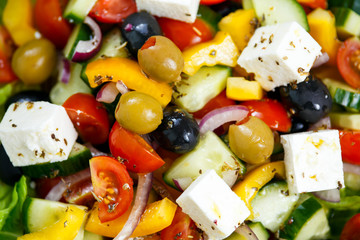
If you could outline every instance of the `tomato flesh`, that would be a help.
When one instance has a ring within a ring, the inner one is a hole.
[[[128,173],[124,165],[112,157],[104,156],[98,156],[90,159],[90,164],[91,178],[95,195],[97,196],[99,203],[99,218],[101,222],[105,222],[113,220],[125,213],[131,205],[133,198],[133,182]]]
[[[338,51],[337,56],[337,65],[340,73],[344,79],[348,84],[354,88],[360,88],[360,40],[354,37],[347,40],[342,44]]]
[[[13,71],[11,67],[11,63],[10,59],[14,48],[12,40],[10,35],[4,26],[0,26],[0,83],[8,83],[17,80],[17,77]]]
[[[340,138],[341,152],[343,161],[348,163],[360,165],[360,150],[359,152],[360,146],[360,131],[350,131],[343,130],[339,131]]]
[[[200,3],[200,4],[209,5],[218,4],[223,2],[227,0],[201,0]]]
[[[90,12],[89,15],[95,18],[97,21],[107,23],[117,23],[121,22],[128,16],[137,11],[136,5],[134,0],[98,0]]]
[[[360,230],[359,232],[360,226],[360,213],[359,213],[355,215],[345,224],[345,225],[340,236],[340,240],[356,240],[360,239]]]
[[[297,0],[300,4],[306,7],[309,7],[315,9],[315,8],[319,8],[326,9],[327,7],[327,1],[325,0]]]

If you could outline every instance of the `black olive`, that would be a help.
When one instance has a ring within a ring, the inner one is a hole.
[[[307,131],[307,130],[309,126],[309,124],[301,119],[293,116],[291,118],[291,128],[290,132],[293,133]]]
[[[296,84],[289,84],[286,86],[280,87],[280,93],[282,101],[287,109],[290,113],[308,123],[314,123],[318,121],[323,117],[330,112],[332,105],[332,99],[329,91],[322,81],[314,77],[309,76],[306,80],[300,83]]]
[[[16,167],[14,167],[9,158],[2,144],[0,144],[0,180],[7,184],[12,185],[19,180],[22,174],[20,168]]]
[[[28,91],[23,91],[16,94],[12,96],[6,101],[5,105],[5,109],[7,109],[9,105],[16,102],[33,101],[31,102],[40,101],[46,101],[50,102],[49,96],[48,93],[44,92],[45,91],[31,90],[26,90]]]
[[[199,127],[196,121],[184,110],[175,106],[165,107],[163,114],[163,118],[162,122],[155,131],[149,134],[161,147],[170,151],[178,153],[185,153],[191,151],[195,147],[199,140]]]
[[[132,55],[137,59],[137,52],[143,45],[149,37],[157,35],[162,35],[162,31],[157,21],[153,16],[146,12],[138,12],[132,14],[125,19],[122,25],[121,30],[122,34],[127,41],[127,46]]]

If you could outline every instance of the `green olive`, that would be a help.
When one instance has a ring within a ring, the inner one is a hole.
[[[12,59],[12,67],[15,73],[24,83],[29,84],[39,84],[43,82],[49,78],[54,69],[56,65],[57,57],[56,49],[54,45],[49,40],[45,39],[35,39],[26,43],[18,48],[15,52]]]
[[[162,120],[163,116],[163,112],[162,108],[160,104],[156,99],[149,95],[137,91],[133,91],[124,94],[121,96],[115,111],[115,117],[118,122],[125,128],[136,133],[141,134],[146,134],[151,132],[155,130],[160,124]]]
[[[242,124],[238,125],[233,124],[229,128],[229,144],[231,149],[239,158],[248,163],[253,164],[258,164],[263,163],[269,158],[273,151],[274,145],[274,137],[272,132],[268,125],[260,119],[256,117],[250,116],[248,121]]]
[[[180,75],[183,69],[184,65],[184,61],[182,53],[180,50],[172,41],[165,37],[161,36],[151,36],[143,46],[138,52],[138,60],[139,64],[145,73],[152,78],[158,81],[163,82],[171,83],[180,80]]]

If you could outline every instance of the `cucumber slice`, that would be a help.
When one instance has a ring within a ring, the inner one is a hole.
[[[85,231],[84,231],[84,239],[87,240],[104,240],[108,238],[105,237],[91,232]]]
[[[25,166],[21,168],[24,174],[32,178],[40,178],[47,177],[52,178],[58,176],[66,176],[74,173],[89,167],[89,160],[92,156],[90,150],[86,147],[78,143],[75,143],[72,150],[69,155],[68,159],[59,162],[47,163]]]
[[[85,18],[91,10],[92,8],[95,4],[96,0],[70,0],[65,9],[63,14],[66,19],[70,20],[70,22],[81,23],[83,22]]]
[[[360,130],[360,114],[358,113],[338,112],[330,112],[329,115],[331,122],[332,126],[335,128],[345,129],[356,130]]]
[[[227,78],[231,76],[231,68],[223,66],[216,66],[212,67],[202,67],[195,75],[188,77],[183,77],[181,81],[177,84],[173,94],[173,98],[176,104],[182,108],[189,112],[195,112],[199,110],[204,107],[207,102],[219,94],[223,90],[225,89],[226,85]]]
[[[63,51],[64,55],[67,59],[71,60],[74,54],[75,49],[79,41],[82,40],[87,41],[85,40],[90,40],[92,36],[92,32],[90,28],[89,28],[87,24],[82,23],[76,25],[73,30]]]
[[[336,28],[339,38],[344,40],[350,37],[355,36],[359,36],[360,34],[360,15],[355,12],[349,8],[334,8],[332,10],[334,14],[336,21]]]
[[[242,3],[243,9],[247,10],[248,9],[252,9],[254,8],[253,1],[254,0],[243,0]]]
[[[360,176],[356,174],[347,172],[344,172],[344,182],[346,187],[352,190],[359,191],[360,191]]]
[[[279,182],[273,182],[267,185],[260,190],[251,203],[253,209],[254,217],[252,220],[254,222],[259,222],[266,228],[274,232],[278,231],[278,230],[285,220],[289,217],[295,206],[299,198],[299,195],[289,195],[289,192],[287,184],[284,180]]]
[[[360,1],[356,0],[328,0],[328,8],[331,9],[335,7],[342,7],[351,9],[357,13],[360,14]]]
[[[0,239],[3,240],[17,240],[17,237],[20,237],[17,235],[12,233],[6,232],[0,232]]]
[[[214,169],[220,177],[225,178],[224,172],[233,171],[238,171],[241,175],[245,173],[245,167],[217,135],[212,132],[208,132],[201,137],[199,142],[195,149],[177,158],[164,175],[164,181],[169,185],[175,188],[179,187],[173,182],[177,180],[184,189],[203,172],[210,169]]]
[[[326,214],[324,209],[318,201],[314,197],[310,197],[303,202],[292,212],[290,217],[286,221],[284,227],[280,231],[280,238],[289,239],[300,240],[317,239],[326,238],[330,230]]]
[[[249,223],[248,225],[253,232],[254,232],[258,239],[259,240],[268,240],[270,236],[268,232],[263,225],[259,222],[251,222],[253,223]]]
[[[295,0],[251,0],[254,7],[256,14],[260,20],[263,25],[268,25],[280,23],[296,21],[307,31],[309,31],[309,27],[306,14],[302,6]]]

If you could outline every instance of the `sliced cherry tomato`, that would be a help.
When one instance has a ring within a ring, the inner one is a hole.
[[[223,2],[227,0],[201,0],[200,3],[200,4],[209,5],[218,4]]]
[[[130,172],[143,173],[151,172],[161,167],[165,162],[161,158],[149,144],[139,135],[123,128],[118,122],[115,122],[111,130],[109,138],[109,142],[110,150],[113,156],[122,158],[124,164]]]
[[[13,52],[14,46],[11,37],[9,33],[4,26],[0,26],[0,83],[8,83],[17,80],[17,77],[12,70],[11,66],[11,62],[10,59]]]
[[[360,213],[354,215],[345,225],[340,236],[340,240],[359,240],[360,238]]]
[[[257,117],[264,121],[271,129],[282,132],[286,132],[290,131],[291,127],[291,120],[287,112],[281,103],[276,100],[272,99],[264,99],[260,100],[243,101],[241,104],[248,107],[250,111],[250,115]]]
[[[338,51],[337,56],[337,65],[340,73],[346,82],[351,86],[355,88],[360,88],[360,40],[355,37],[346,40],[341,46]]]
[[[360,150],[359,152],[360,146],[360,131],[351,131],[341,130],[340,132],[339,130],[340,140],[341,149],[342,157],[343,161],[348,163],[360,165]]]
[[[180,21],[167,18],[157,18],[158,22],[165,36],[174,42],[178,46],[181,51],[188,47],[192,46],[199,43],[208,41],[213,38],[213,34],[209,26],[201,19],[197,18],[194,23],[188,23]]]
[[[107,23],[117,23],[122,22],[125,18],[131,14],[136,12],[137,10],[136,5],[134,0],[98,0],[95,4],[91,11],[89,15],[95,18],[97,21]]]
[[[81,93],[76,93],[68,98],[63,105],[83,141],[85,142],[89,142],[93,144],[101,144],[107,141],[110,128],[109,119],[107,112],[101,103],[98,102],[93,95],[89,94]]]
[[[297,0],[300,4],[306,7],[309,7],[314,9],[317,8],[321,8],[326,9],[327,7],[327,0]]]
[[[61,49],[65,46],[70,35],[72,31],[72,27],[70,23],[65,20],[62,16],[62,10],[67,3],[67,0],[37,0],[35,6],[35,22],[39,31],[47,38],[56,45],[57,48]]]
[[[187,214],[183,213],[182,208],[178,207],[175,213],[174,219],[173,220],[170,226],[166,228],[161,231],[161,240],[167,240],[171,239],[182,240],[196,240],[201,239],[200,237],[200,233],[198,232],[195,224]]]
[[[125,166],[114,158],[106,156],[98,156],[90,159],[90,164],[91,178],[95,194],[99,200],[99,218],[101,222],[105,222],[113,220],[125,213],[131,205],[133,198],[133,182],[127,171]]]
[[[237,103],[233,100],[226,97],[226,91],[224,90],[219,94],[208,102],[204,107],[196,112],[192,113],[192,115],[196,118],[200,119],[206,115],[209,112],[215,109],[236,104]]]

